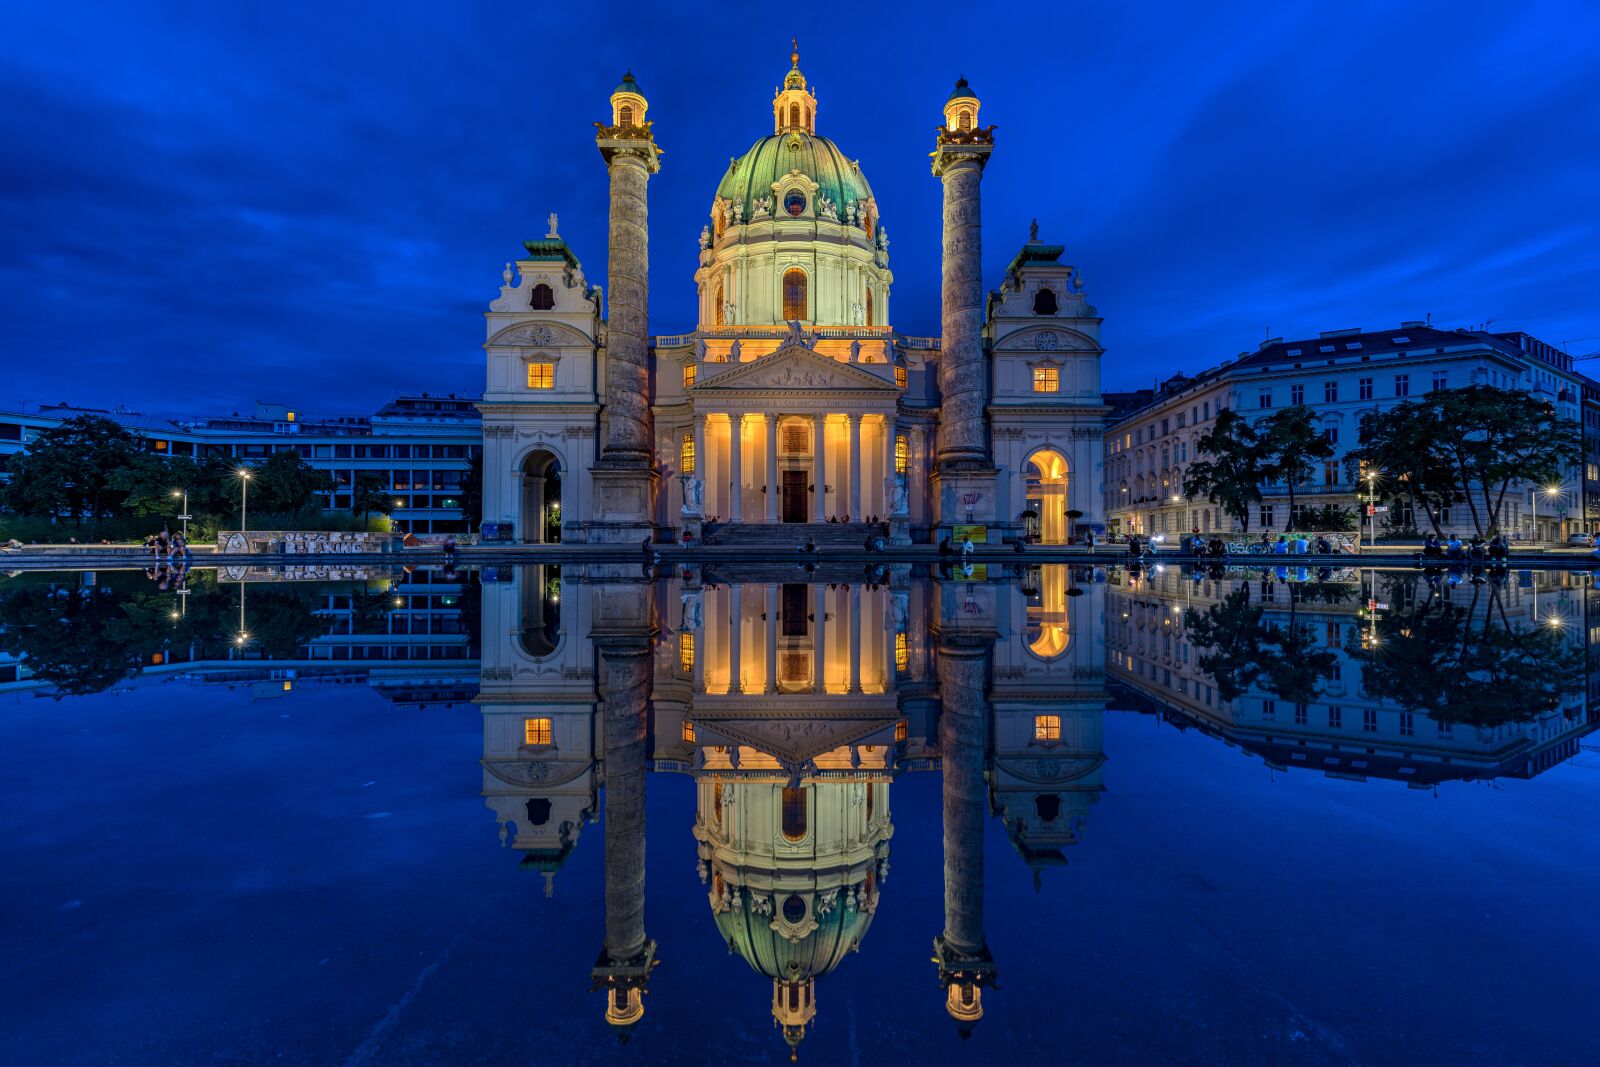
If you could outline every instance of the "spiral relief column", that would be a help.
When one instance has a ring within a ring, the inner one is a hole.
[[[966,1037],[983,1015],[981,989],[995,981],[996,969],[985,939],[983,916],[984,871],[983,848],[986,791],[984,774],[989,656],[989,640],[946,637],[938,647],[936,668],[942,703],[941,726],[945,929],[933,943],[940,981],[946,990],[946,1010]]]
[[[989,459],[989,446],[984,411],[989,392],[983,348],[983,286],[981,264],[981,177],[993,145],[993,127],[982,128],[977,125],[979,101],[962,78],[945,104],[945,124],[938,131],[932,171],[943,183],[942,340],[938,376],[941,397],[936,456],[937,523],[947,535],[952,524],[982,524],[995,518],[995,470]]]
[[[648,180],[659,168],[659,152],[646,114],[648,103],[629,72],[612,95],[612,125],[597,124],[597,145],[608,167],[610,186],[607,277],[609,286],[604,394],[604,437],[600,458],[591,473],[594,483],[594,514],[589,526],[589,541],[617,543],[653,536],[654,498],[658,476],[653,469],[648,366]]]

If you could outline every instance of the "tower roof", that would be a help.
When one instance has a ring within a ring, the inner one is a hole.
[[[958,79],[952,92],[947,99],[947,103],[959,99],[977,99],[975,94],[971,89],[967,80],[963,77]]]
[[[797,38],[792,38],[791,69],[785,76],[784,89],[804,89],[806,85],[806,79],[799,69],[798,64],[799,55],[798,51]]]
[[[620,93],[628,93],[643,96],[642,89],[636,81],[630,70],[624,74],[623,79],[613,91],[613,95]]]

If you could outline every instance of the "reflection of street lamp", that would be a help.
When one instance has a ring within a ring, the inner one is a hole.
[[[241,482],[241,534],[247,530],[247,491],[251,473],[249,468],[242,467],[237,472]]]
[[[187,495],[187,489],[183,490],[173,490],[171,494],[173,498],[181,498],[182,502],[182,513],[177,516],[183,523],[182,534],[186,545],[188,541],[187,528],[187,523],[190,518]]]

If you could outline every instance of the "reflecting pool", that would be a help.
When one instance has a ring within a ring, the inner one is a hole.
[[[840,562],[661,568],[530,565],[473,571],[256,570],[20,574],[0,579],[0,815],[12,853],[0,876],[0,1063],[482,1063],[920,1062],[1261,1063],[1589,1063],[1587,984],[1600,953],[1596,741],[1600,595],[1588,574],[1556,572],[1045,567],[935,571]]]

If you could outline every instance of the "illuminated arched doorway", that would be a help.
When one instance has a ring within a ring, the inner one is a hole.
[[[561,472],[559,458],[549,451],[539,450],[527,455],[521,467],[522,481],[521,540],[525,543],[555,543],[560,541],[561,511]]]
[[[1033,454],[1029,459],[1025,470],[1027,507],[1024,512],[1025,529],[1031,541],[1044,544],[1065,544],[1069,533],[1069,524],[1067,514],[1068,466],[1065,457],[1053,450],[1046,449]]]
[[[1027,646],[1033,654],[1046,659],[1053,658],[1063,653],[1069,645],[1071,636],[1068,607],[1070,579],[1068,566],[1058,564],[1041,566],[1031,589],[1024,590],[1028,594],[1026,629]]]
[[[560,642],[561,610],[560,605],[561,574],[559,565],[524,565],[520,573],[521,643],[524,651],[532,657],[543,658],[555,652]]]

